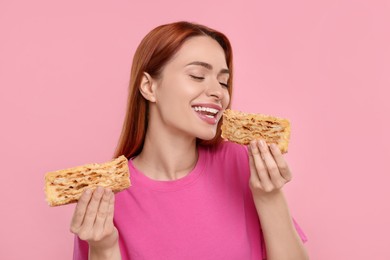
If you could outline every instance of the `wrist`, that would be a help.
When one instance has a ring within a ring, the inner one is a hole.
[[[114,232],[103,239],[102,239],[98,241],[88,241],[89,247],[89,251],[90,259],[98,260],[103,259],[115,259],[111,257],[116,254],[117,251],[119,251],[119,242],[118,233],[116,229],[115,228],[115,232]]]
[[[272,192],[265,192],[261,190],[253,189],[252,190],[252,194],[255,201],[260,201],[263,203],[271,203],[273,204],[278,201],[284,200],[284,195],[282,190],[281,189],[270,191]]]
[[[114,244],[108,245],[103,246],[105,247],[94,245],[90,245],[89,248],[89,259],[92,260],[104,260],[121,259],[120,254],[119,243],[118,238],[117,240],[112,243]]]

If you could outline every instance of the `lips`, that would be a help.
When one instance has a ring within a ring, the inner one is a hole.
[[[213,117],[220,111],[217,109],[205,107],[197,106],[192,108],[197,112],[204,114],[211,117]]]
[[[214,125],[218,122],[218,118],[219,112],[223,109],[219,106],[214,104],[197,104],[192,106],[193,110],[195,111],[199,118],[209,124]]]

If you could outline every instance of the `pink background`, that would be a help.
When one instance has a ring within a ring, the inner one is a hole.
[[[390,259],[389,244],[390,225],[389,182],[389,133],[390,37],[390,1],[349,1],[345,0],[319,1],[199,1],[193,2],[168,0],[162,1],[16,1],[0,1],[0,102],[1,124],[0,147],[1,170],[0,259],[71,259],[73,238],[68,229],[74,205],[49,209],[44,199],[43,180],[45,172],[91,162],[102,162],[111,158],[120,132],[125,106],[131,59],[137,45],[146,33],[159,24],[181,20],[193,21],[205,24],[225,32],[231,39],[235,52],[235,93],[233,107],[244,111],[270,114],[289,118],[293,124],[290,151],[286,156],[294,173],[294,179],[285,189],[292,213],[310,238],[306,245],[313,260],[343,259]]]

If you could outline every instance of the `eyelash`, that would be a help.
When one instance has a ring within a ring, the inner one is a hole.
[[[192,75],[190,75],[190,77],[196,80],[204,80],[205,78],[204,77],[200,77]],[[228,88],[228,84],[227,84],[220,82],[219,81],[220,85],[221,85],[227,88]]]
[[[230,87],[228,85],[228,84],[223,83],[219,82],[220,84],[226,88]]]
[[[200,77],[192,75],[189,76],[192,77],[192,78],[197,80],[201,80],[206,79],[204,77]]]

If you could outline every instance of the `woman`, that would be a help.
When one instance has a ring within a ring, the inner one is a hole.
[[[116,156],[124,154],[129,159],[132,187],[114,196],[111,191],[102,188],[85,192],[76,206],[70,230],[76,234],[74,259],[98,259],[309,259],[302,244],[305,237],[291,217],[281,188],[291,179],[291,173],[277,146],[268,146],[261,140],[254,141],[247,147],[223,141],[220,136],[221,117],[224,110],[229,107],[232,90],[232,50],[228,39],[221,33],[201,25],[184,22],[178,22],[157,27],[142,40],[133,59],[127,112]]]

